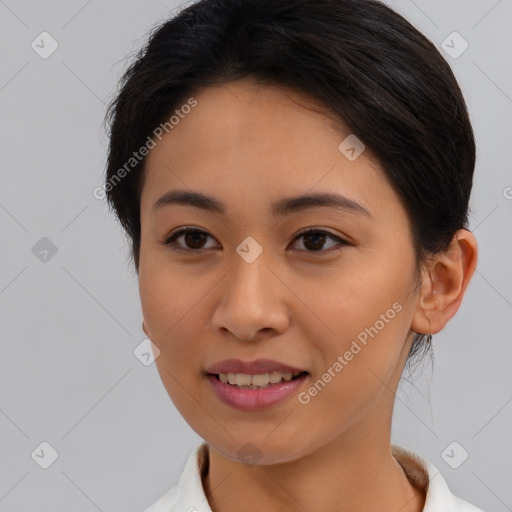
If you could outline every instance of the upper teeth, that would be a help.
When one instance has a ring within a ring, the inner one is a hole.
[[[288,381],[292,380],[292,378],[297,377],[302,372],[290,373],[273,372],[261,374],[253,375],[241,373],[220,373],[219,378],[222,382],[240,386],[254,386],[263,387],[269,384],[279,383],[281,380]]]

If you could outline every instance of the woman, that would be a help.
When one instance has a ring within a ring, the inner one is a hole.
[[[156,29],[147,45],[124,75],[120,92],[109,109],[110,147],[105,189],[110,204],[129,237],[140,290],[144,332],[152,342],[159,374],[174,405],[204,441],[190,456],[179,483],[149,508],[147,512],[341,510],[421,512],[480,510],[452,494],[438,469],[426,459],[390,443],[394,396],[405,365],[429,352],[431,340],[457,312],[477,263],[477,243],[468,226],[468,206],[475,160],[475,142],[464,99],[450,68],[434,46],[408,22],[385,5],[373,0],[205,0],[194,3]]]

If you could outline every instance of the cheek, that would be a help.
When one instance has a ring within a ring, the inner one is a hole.
[[[391,376],[397,372],[403,346],[403,340],[407,330],[404,320],[404,309],[396,302],[394,307],[387,299],[378,304],[381,310],[371,303],[351,302],[343,304],[345,308],[339,308],[337,316],[333,314],[331,324],[337,334],[316,338],[317,350],[322,356],[316,359],[324,364],[316,366],[310,384],[301,399],[304,408],[305,422],[310,416],[323,418],[324,437],[329,430],[333,435],[339,434],[367,413],[383,395],[390,395],[384,399],[386,403],[393,398],[386,387],[391,385]],[[374,313],[382,310],[384,320]]]
[[[197,350],[194,350],[194,340],[201,340],[201,334],[195,329],[199,328],[198,315],[199,314],[201,293],[198,287],[191,287],[189,281],[181,283],[179,279],[167,276],[162,272],[152,272],[144,271],[139,274],[139,288],[144,321],[149,338],[161,350],[155,361],[162,382],[169,396],[176,407],[185,418],[194,417],[198,412],[194,411],[195,401],[190,399],[197,394],[197,387],[201,369],[199,363]]]
[[[404,321],[405,297],[408,284],[407,276],[401,275],[398,269],[390,269],[377,260],[366,264],[362,263],[357,267],[339,269],[329,273],[321,280],[309,281],[301,287],[299,295],[310,308],[310,312],[307,316],[315,325],[326,339],[332,340],[329,344],[337,344],[341,340],[349,341],[358,337],[364,339],[370,328],[375,334],[374,326],[379,332],[380,337],[386,337],[399,329],[399,325]],[[344,345],[335,347],[341,350]]]
[[[208,290],[213,286],[208,279],[195,279],[178,269],[169,270],[163,265],[141,265],[139,276],[139,290],[144,321],[149,338],[160,349],[160,355],[155,361],[167,389],[171,389],[179,394],[180,385],[188,389],[192,388],[201,371],[199,354],[197,348],[199,343],[209,335],[205,331],[209,325],[205,311],[208,298]],[[173,378],[178,379],[179,385]]]
[[[184,322],[185,324],[194,312],[194,306],[200,299],[202,287],[192,280],[183,276],[179,269],[170,270],[165,264],[148,264],[148,260],[141,259],[141,264],[139,272],[139,291],[144,322],[154,342],[159,346],[169,338],[176,337],[176,333]]]
[[[332,273],[329,280],[323,282],[323,286],[310,286],[306,301],[318,315],[322,321],[311,320],[302,324],[301,328],[316,347],[322,366],[316,368],[315,378],[328,381],[329,390],[322,400],[329,400],[355,408],[360,407],[378,393],[383,384],[379,380],[387,381],[400,359],[410,323],[406,297],[410,284],[405,262],[396,263],[396,268],[389,268],[383,259],[377,258],[349,271],[345,269]],[[335,377],[325,374],[330,368]]]

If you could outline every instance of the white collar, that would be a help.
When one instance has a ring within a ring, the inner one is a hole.
[[[405,470],[408,477],[424,485],[428,482],[425,506],[422,512],[485,512],[479,508],[453,495],[437,467],[428,460],[397,445],[392,445],[392,453]],[[195,448],[189,457],[177,485],[170,490],[144,512],[212,512],[202,487],[201,470],[207,454],[207,444],[203,442]]]

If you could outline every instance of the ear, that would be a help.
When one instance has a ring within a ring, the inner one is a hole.
[[[478,256],[477,242],[473,234],[464,228],[456,232],[448,249],[444,252],[433,256],[424,270],[418,306],[412,322],[411,329],[418,333],[435,334],[442,330],[459,309],[462,299],[476,267]]]
[[[145,336],[148,336],[148,334],[145,327],[144,320],[142,323],[142,328],[143,332],[147,335]]]

